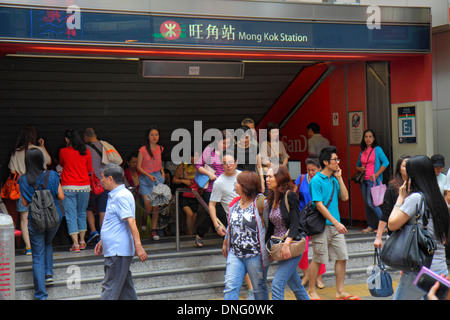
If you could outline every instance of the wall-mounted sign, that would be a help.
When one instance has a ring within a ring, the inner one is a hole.
[[[398,107],[398,115],[399,137],[399,143],[416,143],[416,106],[410,106],[408,107]]]
[[[66,9],[36,8],[23,8],[0,6],[0,40],[15,41],[41,41],[82,43],[115,44],[119,43],[125,46],[142,46],[159,45],[175,47],[245,48],[253,50],[276,49],[317,51],[322,50],[377,52],[431,52],[430,24],[383,24],[380,29],[370,28],[365,24],[325,21],[292,21],[218,18],[167,16],[161,16],[150,13],[136,14],[85,11],[77,6],[71,6]]]
[[[349,112],[348,114],[349,120],[349,143],[353,145],[358,145],[361,143],[362,137],[364,130],[364,113],[363,111],[360,111],[356,112]]]

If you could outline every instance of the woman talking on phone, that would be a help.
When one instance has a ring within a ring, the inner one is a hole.
[[[389,229],[393,231],[398,230],[410,220],[415,218],[416,214],[424,209],[420,205],[423,193],[424,202],[429,210],[429,219],[427,227],[428,231],[432,234],[436,242],[437,247],[434,253],[432,262],[430,269],[438,274],[448,275],[445,252],[445,245],[448,241],[449,219],[449,215],[446,203],[441,193],[437,182],[433,164],[430,158],[423,156],[416,156],[409,159],[406,163],[406,170],[408,178],[399,189],[399,195],[389,218],[388,223]],[[417,288],[413,283],[417,275],[417,272],[403,272],[394,296],[394,300],[416,300],[420,299],[424,296],[424,292]],[[423,223],[421,216],[419,223]]]

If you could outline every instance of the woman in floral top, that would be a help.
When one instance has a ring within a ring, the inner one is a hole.
[[[226,236],[223,245],[223,254],[227,259],[224,295],[224,300],[238,300],[240,288],[247,272],[253,287],[253,293],[256,300],[268,300],[269,297],[267,285],[267,267],[270,263],[267,252],[264,247],[265,231],[262,220],[260,216],[260,209],[262,215],[262,208],[258,209],[257,198],[261,191],[261,187],[259,177],[255,172],[243,171],[237,176],[237,180],[235,186],[235,190],[239,197],[235,198],[231,203],[228,218],[228,226]]]

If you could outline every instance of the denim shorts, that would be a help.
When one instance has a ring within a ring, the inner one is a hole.
[[[154,181],[150,180],[150,178],[143,174],[139,175],[139,179],[140,185],[139,183],[140,190],[140,194],[143,195],[150,195],[152,192],[154,187],[159,184],[164,182],[165,178],[161,176],[161,171],[157,171],[149,174],[155,176],[156,180]]]

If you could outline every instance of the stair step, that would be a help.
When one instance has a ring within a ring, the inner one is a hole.
[[[144,247],[148,253],[148,259],[144,264],[135,256],[132,262],[131,269],[133,276],[133,280],[139,299],[193,299],[200,297],[208,297],[208,299],[223,298],[224,279],[226,264],[221,251],[222,239],[215,235],[208,235],[205,239],[203,248],[195,248],[192,236],[181,236],[180,251],[176,251],[174,237],[164,238],[157,242],[147,240],[143,240]],[[68,248],[54,248],[54,282],[46,287],[50,299],[73,300],[96,300],[100,298],[101,285],[104,275],[104,258],[95,256],[92,246],[79,254],[68,252]],[[367,278],[368,267],[373,265],[373,245],[374,235],[363,234],[359,231],[352,230],[346,237],[349,256],[346,272],[346,278],[363,277]],[[16,258],[16,299],[21,300],[33,299],[34,288],[32,278],[32,270],[31,257],[18,254]],[[73,273],[69,267],[76,266],[81,276],[79,283],[79,289],[71,289],[68,285],[73,285]],[[327,270],[323,277],[330,280],[334,275],[334,265],[327,263]],[[268,280],[270,283],[276,270],[277,264],[273,263],[269,270]],[[312,250],[308,250],[311,258]]]

